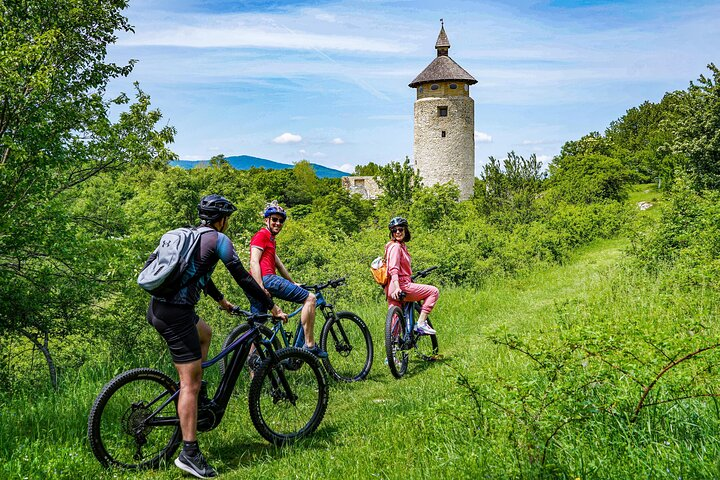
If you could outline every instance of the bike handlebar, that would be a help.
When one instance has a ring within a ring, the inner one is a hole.
[[[421,278],[426,276],[431,272],[438,268],[438,266],[432,266],[415,274],[411,276],[411,280],[413,280],[417,278]]]
[[[243,316],[252,324],[257,322],[264,323],[269,320],[276,322],[282,320],[278,317],[276,317],[269,313],[264,314],[258,313],[253,313],[242,309],[237,306],[230,310],[229,309],[229,314],[237,316]]]
[[[312,290],[316,292],[329,287],[334,288],[338,288],[339,286],[346,285],[346,277],[341,277],[339,278],[330,280],[324,283],[314,284],[316,285],[310,285],[302,284],[299,286],[308,290]]]
[[[411,276],[411,280],[414,280],[419,277],[421,278],[426,276],[430,273],[438,268],[438,266],[433,266],[426,269],[422,270]],[[398,295],[399,301],[403,301],[406,295],[406,292],[401,291]]]

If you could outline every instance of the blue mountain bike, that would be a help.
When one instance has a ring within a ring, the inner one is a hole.
[[[401,308],[397,306],[390,306],[387,313],[385,329],[385,343],[388,366],[393,376],[399,379],[406,373],[409,360],[409,351],[414,350],[420,359],[427,361],[436,360],[438,356],[438,343],[436,335],[422,335],[415,331],[415,314],[419,314],[421,307],[420,302],[403,302]],[[411,277],[411,281],[424,277],[438,267],[434,266],[417,273]],[[401,291],[400,296],[401,303],[405,296],[405,293]],[[432,327],[429,317],[428,324]]]
[[[340,278],[310,286],[303,285],[303,288],[314,292],[316,296],[316,305],[321,312],[325,320],[319,339],[320,348],[328,353],[328,358],[322,359],[322,363],[329,374],[337,381],[352,382],[365,379],[371,370],[374,352],[370,331],[362,319],[357,315],[348,311],[335,311],[334,306],[326,301],[322,291],[327,288],[337,288],[346,284],[345,278]],[[264,336],[263,344],[272,344],[274,349],[292,346],[300,348],[304,345],[304,332],[299,319],[293,335],[284,329],[282,322],[276,322],[272,329],[264,326],[260,328]],[[232,330],[224,342],[223,347],[232,343],[249,328],[245,323]],[[302,305],[287,316],[291,318],[299,315],[302,309]],[[221,373],[225,366],[221,363]]]
[[[267,440],[278,446],[303,437],[315,431],[324,417],[328,403],[329,391],[325,373],[317,357],[302,349],[292,348],[274,350],[271,345],[261,347],[263,322],[272,319],[272,315],[256,315],[237,309],[231,313],[246,316],[246,331],[213,358],[201,364],[204,369],[222,360],[229,359],[214,396],[198,405],[197,431],[210,431],[221,423],[250,349],[254,346],[261,360],[253,375],[248,396],[250,417],[257,431]],[[92,452],[103,466],[136,469],[156,467],[168,461],[180,444],[182,437],[177,409],[179,384],[163,372],[149,368],[137,368],[120,374],[103,387],[92,406],[88,421],[88,438]]]

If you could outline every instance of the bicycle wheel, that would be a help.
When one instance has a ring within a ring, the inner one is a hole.
[[[364,379],[369,374],[373,359],[373,347],[371,335],[368,328],[360,317],[350,312],[342,311],[326,322],[322,330],[320,340],[320,347],[328,353],[328,358],[321,360],[330,375],[337,381],[352,382]]]
[[[177,412],[177,399],[170,401],[171,395],[177,391],[178,385],[170,377],[159,371],[147,368],[141,368],[124,372],[105,385],[96,399],[90,411],[88,422],[88,438],[93,453],[104,467],[117,466],[133,469],[156,467],[173,455],[181,440],[181,434]],[[163,425],[157,424],[164,421]]]
[[[400,379],[406,372],[408,363],[408,352],[402,349],[406,332],[405,323],[405,319],[401,309],[396,306],[391,306],[388,311],[386,319],[385,332],[385,346],[389,369],[393,376]]]
[[[427,361],[431,361],[436,360],[439,352],[438,345],[437,336],[434,334],[430,335],[415,335],[415,348],[416,352],[421,359]],[[427,320],[429,327],[434,328],[429,318]]]
[[[257,431],[267,440],[276,445],[281,445],[303,437],[315,431],[324,417],[329,397],[329,389],[325,373],[318,359],[307,351],[293,347],[276,351],[277,361],[271,358],[264,360],[252,379],[249,396],[249,408],[252,421]],[[299,368],[288,369],[284,366],[288,363],[292,363]]]
[[[234,328],[228,335],[224,341],[222,347],[223,350],[230,345],[243,334],[248,331],[251,327],[248,323],[243,323]],[[229,365],[230,359],[230,355],[226,355],[218,364],[219,371],[221,377],[224,376],[226,370]],[[268,339],[273,337],[273,330],[264,325],[260,325],[259,328],[262,336]],[[275,350],[279,350],[282,346],[280,339],[276,336],[273,341],[273,346]]]

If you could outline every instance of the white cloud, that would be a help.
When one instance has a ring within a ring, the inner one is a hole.
[[[346,163],[339,166],[334,166],[330,168],[332,168],[349,173],[355,172],[354,171],[354,166],[348,163]]]
[[[492,143],[492,136],[488,134],[483,132],[475,131],[474,134],[474,139],[476,143]]]
[[[313,157],[318,158],[323,158],[328,156],[325,153],[321,152],[315,152],[313,155]]]
[[[299,135],[287,132],[272,139],[273,143],[280,144],[297,143],[302,141],[302,137]]]
[[[331,143],[335,145],[341,145],[345,143],[345,141],[341,138],[337,137],[332,140]]]
[[[300,155],[304,155],[302,156],[306,155],[307,151],[306,153],[306,150],[302,149],[300,150],[299,151]]]
[[[162,26],[152,30],[143,30],[131,37],[120,41],[120,45],[135,46],[162,46],[204,48],[254,48],[304,50],[319,50],[388,53],[401,53],[407,50],[401,45],[379,39],[333,33],[321,34],[291,29],[282,24],[270,20],[269,25],[259,26],[252,24],[252,19],[235,18],[229,16],[224,18],[218,17],[209,19],[206,25],[183,25],[179,24]]]

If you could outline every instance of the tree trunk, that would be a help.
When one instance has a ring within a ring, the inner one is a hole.
[[[49,341],[49,334],[44,331],[44,339],[42,344],[36,336],[31,334],[23,329],[19,331],[34,344],[43,354],[49,369],[50,379],[53,389],[57,390],[57,373],[55,364],[50,353],[48,345]]]

